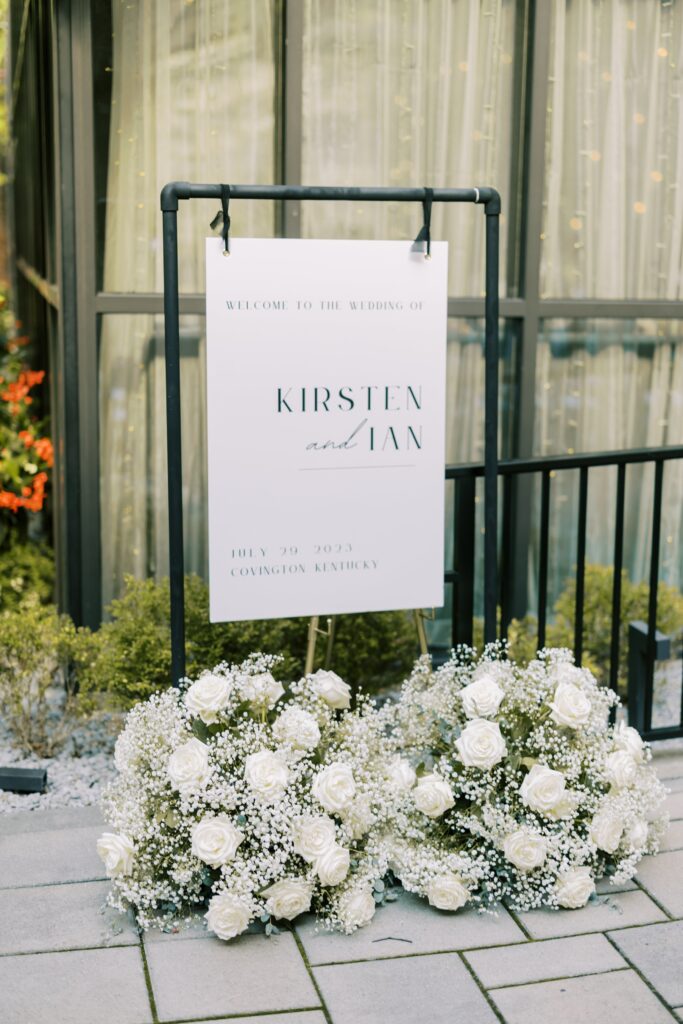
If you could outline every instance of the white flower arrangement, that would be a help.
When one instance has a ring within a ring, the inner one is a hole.
[[[240,666],[220,665],[181,691],[170,689],[133,708],[117,743],[115,759],[120,775],[104,796],[104,813],[115,832],[104,833],[97,846],[114,885],[109,902],[120,909],[132,906],[140,927],[172,928],[202,912],[211,931],[226,941],[260,921],[268,933],[278,930],[273,921],[289,921],[312,908],[327,925],[349,932],[367,923],[385,897],[382,879],[387,870],[385,846],[379,840],[393,819],[397,787],[389,767],[403,780],[410,777],[405,768],[397,772],[392,747],[383,730],[383,721],[368,699],[358,698],[356,709],[350,711],[350,688],[335,674],[323,671],[284,688],[272,673],[278,659],[255,654]]]
[[[505,659],[505,646],[492,644],[479,661],[472,650],[459,648],[447,663],[433,672],[428,658],[419,659],[395,706],[385,705],[381,714],[393,734],[396,752],[418,771],[416,783],[402,790],[393,830],[384,836],[389,861],[404,887],[427,897],[437,908],[454,909],[469,901],[483,906],[505,899],[518,909],[583,906],[595,891],[595,880],[606,873],[616,885],[632,877],[643,854],[657,852],[669,820],[662,810],[666,792],[651,765],[651,751],[632,727],[608,725],[610,709],[619,702],[614,692],[599,685],[589,671],[576,667],[568,650],[545,650],[524,669]]]

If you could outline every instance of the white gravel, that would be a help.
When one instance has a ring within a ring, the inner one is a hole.
[[[122,724],[122,716],[100,715],[89,721],[79,724],[62,750],[52,758],[40,758],[32,754],[27,756],[18,749],[4,721],[0,717],[0,767],[47,768],[47,791],[42,794],[35,793],[23,794],[0,790],[0,814],[13,812],[73,806],[86,806],[98,803],[103,789],[115,775],[113,756],[114,743]]]

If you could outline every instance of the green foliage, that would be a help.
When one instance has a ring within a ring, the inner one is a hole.
[[[15,609],[30,596],[40,604],[46,605],[54,599],[54,557],[50,549],[44,544],[28,542],[24,543],[16,542],[0,552],[0,611]]]
[[[70,697],[73,647],[78,633],[68,616],[59,616],[53,606],[43,605],[35,598],[27,598],[17,607],[0,613],[0,712],[23,750],[32,751],[40,756],[51,756],[69,734],[73,701]]]
[[[126,707],[167,686],[170,676],[170,604],[169,581],[139,580],[128,577],[124,595],[111,603],[108,612],[110,619],[94,634],[83,640],[78,659],[81,665],[79,678],[83,704],[104,690],[115,704]],[[191,678],[223,661],[239,662],[255,651],[283,655],[283,660],[277,671],[281,678],[294,678],[303,673],[308,629],[308,619],[250,621],[210,624],[208,587],[198,576],[187,576],[185,585],[187,673]],[[409,616],[401,612],[338,616],[331,666],[352,685],[362,684],[365,690],[400,681],[416,654],[416,635]],[[317,647],[316,667],[320,667],[325,657],[325,639],[320,637]]]
[[[613,568],[608,566],[586,564],[585,580],[583,638],[584,654],[584,665],[592,670],[598,679],[607,681],[610,668]],[[619,680],[620,688],[625,689],[627,677],[628,645],[628,625],[636,620],[647,621],[650,588],[647,582],[633,583],[622,570],[622,583],[620,629]],[[554,607],[555,620],[548,624],[546,631],[546,647],[574,647],[576,588],[575,580],[571,578]],[[657,628],[667,635],[678,635],[683,628],[683,596],[677,587],[661,582],[658,589]],[[524,665],[535,656],[537,621],[533,615],[520,620],[513,620],[508,631],[512,657]]]

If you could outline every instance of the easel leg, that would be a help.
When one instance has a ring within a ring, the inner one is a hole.
[[[417,632],[421,655],[426,655],[429,653],[426,632],[424,623],[426,617],[427,617],[422,609],[415,609],[413,613]],[[434,619],[434,612],[429,618]]]
[[[305,675],[310,675],[313,671],[315,657],[316,643],[318,630],[319,616],[313,616],[309,621],[307,649],[305,664]]]
[[[325,669],[329,669],[331,665],[335,631],[335,621],[334,617],[327,617],[327,629],[323,630],[319,628],[319,616],[312,616],[309,622],[307,648],[305,664],[305,675],[309,675],[313,672],[315,661],[316,644],[318,635],[326,637],[327,641],[324,665]]]

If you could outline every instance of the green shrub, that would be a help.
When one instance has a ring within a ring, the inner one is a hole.
[[[23,543],[17,542],[0,551],[0,611],[15,609],[28,598],[36,599],[40,604],[46,605],[53,601],[55,571],[53,554],[45,544],[27,542]]]
[[[0,712],[23,751],[32,751],[40,756],[51,756],[68,736],[73,719],[70,677],[73,663],[72,655],[77,632],[68,616],[59,616],[54,606],[42,605],[36,598],[27,597],[18,608],[3,611],[0,615]]]
[[[110,618],[97,632],[81,641],[79,680],[83,706],[98,693],[106,692],[116,705],[127,707],[168,685],[171,667],[170,646],[170,602],[169,581],[139,580],[128,577],[124,595],[110,604],[108,611]],[[223,661],[240,662],[254,651],[281,654],[284,660],[277,670],[281,678],[295,678],[303,673],[309,621],[303,618],[210,624],[208,587],[198,576],[187,576],[185,586],[186,641],[186,672],[191,678]],[[416,655],[416,635],[410,617],[402,612],[338,616],[331,666],[351,684],[373,689],[400,681]],[[320,637],[317,647],[316,668],[324,662],[326,642]]]
[[[587,564],[585,574],[583,637],[584,665],[592,670],[598,679],[605,681],[609,679],[611,638],[613,567]],[[618,677],[620,689],[625,690],[628,670],[628,625],[636,620],[647,621],[650,588],[648,582],[632,583],[626,572],[622,570],[619,667]],[[555,620],[546,626],[546,646],[574,648],[576,586],[575,579],[570,579],[554,606]],[[667,635],[679,635],[683,627],[683,596],[677,587],[661,582],[658,587],[657,628]],[[513,620],[508,631],[512,657],[525,664],[535,656],[537,620],[533,615],[520,620]]]

